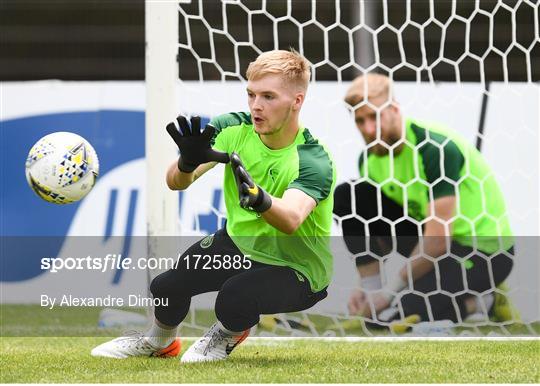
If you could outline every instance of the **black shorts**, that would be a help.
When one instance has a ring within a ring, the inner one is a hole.
[[[182,254],[176,267],[156,277],[151,283],[151,291],[154,297],[168,298],[168,306],[155,307],[155,316],[161,322],[167,325],[178,325],[187,314],[192,296],[213,291],[218,291],[215,309],[217,318],[228,328],[234,331],[242,331],[255,325],[259,319],[259,315],[301,311],[309,308],[327,296],[326,289],[314,293],[307,278],[299,272],[289,267],[264,264],[245,257],[228,235],[225,229],[221,229],[213,236],[205,238],[194,244]],[[242,264],[233,264],[225,266],[224,262],[229,259],[223,256],[238,256]],[[195,266],[193,256],[209,256],[203,259],[205,263]],[[190,256],[191,263],[188,267],[186,256]],[[211,258],[213,262],[207,263]]]

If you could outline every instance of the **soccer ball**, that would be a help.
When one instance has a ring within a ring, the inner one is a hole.
[[[26,178],[33,191],[44,200],[57,204],[67,204],[80,200],[89,193],[96,181],[99,173],[99,162],[95,150],[84,138],[76,134],[68,132],[57,132],[44,136],[31,148],[26,161]]]

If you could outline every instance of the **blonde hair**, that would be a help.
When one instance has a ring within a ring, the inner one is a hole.
[[[306,58],[296,51],[292,49],[290,51],[282,50],[274,50],[263,53],[257,57],[257,59],[249,64],[246,74],[248,80],[256,80],[268,74],[280,74],[289,82],[294,82],[303,92],[307,90],[310,77],[310,65]]]
[[[355,106],[364,101],[368,102],[382,97],[385,102],[389,101],[390,97],[391,80],[385,75],[373,73],[367,73],[369,74],[359,76],[354,79],[346,94],[344,99],[347,104],[351,106]],[[390,100],[394,101],[393,95]]]

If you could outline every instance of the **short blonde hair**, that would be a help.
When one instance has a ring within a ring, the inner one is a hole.
[[[289,82],[294,82],[303,91],[307,90],[310,77],[310,65],[306,58],[296,51],[292,49],[290,51],[282,50],[274,50],[263,53],[257,57],[257,59],[249,64],[246,74],[248,80],[256,80],[268,74],[280,74]]]
[[[368,102],[382,97],[385,102],[389,100],[390,96],[391,80],[385,75],[374,73],[367,73],[369,74],[359,76],[354,79],[346,94],[344,99],[346,103],[352,107],[355,106],[364,101]],[[390,100],[394,100],[393,95]]]

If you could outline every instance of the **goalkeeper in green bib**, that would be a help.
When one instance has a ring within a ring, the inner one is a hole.
[[[168,300],[167,305],[155,307],[155,317],[152,327],[145,334],[118,338],[97,347],[92,351],[92,355],[119,358],[134,356],[175,356],[181,351],[176,329],[188,313],[192,296],[218,290],[215,306],[216,323],[182,355],[181,362],[213,361],[225,359],[235,347],[247,337],[250,329],[258,323],[260,315],[293,312],[308,309],[327,296],[326,289],[330,282],[333,266],[329,240],[332,217],[335,171],[329,152],[299,122],[299,114],[304,101],[310,76],[309,62],[297,52],[277,50],[261,54],[247,69],[247,96],[250,113],[232,113],[215,117],[202,131],[199,117],[192,117],[189,123],[183,115],[165,128],[179,148],[180,157],[167,171],[167,185],[174,190],[184,190],[218,163],[226,163],[224,175],[224,193],[228,219],[224,228],[188,248],[178,260],[176,267],[159,275],[152,281],[150,289],[154,297]],[[195,266],[193,258],[200,255],[209,256],[211,264]]]
[[[345,102],[352,108],[356,125],[366,143],[366,149],[359,157],[360,179],[336,187],[334,212],[339,220],[346,245],[354,257],[360,277],[360,287],[352,293],[348,305],[350,313],[364,316],[377,323],[404,320],[410,323],[438,320],[462,321],[470,315],[492,315],[497,294],[501,292],[496,288],[510,273],[513,263],[513,240],[503,195],[490,168],[478,150],[456,133],[438,124],[421,122],[402,116],[401,108],[392,95],[392,83],[387,76],[376,74],[368,74],[354,79],[345,97]],[[390,257],[404,256],[401,269],[393,270],[381,269]],[[499,318],[510,318],[508,305],[503,311]]]

